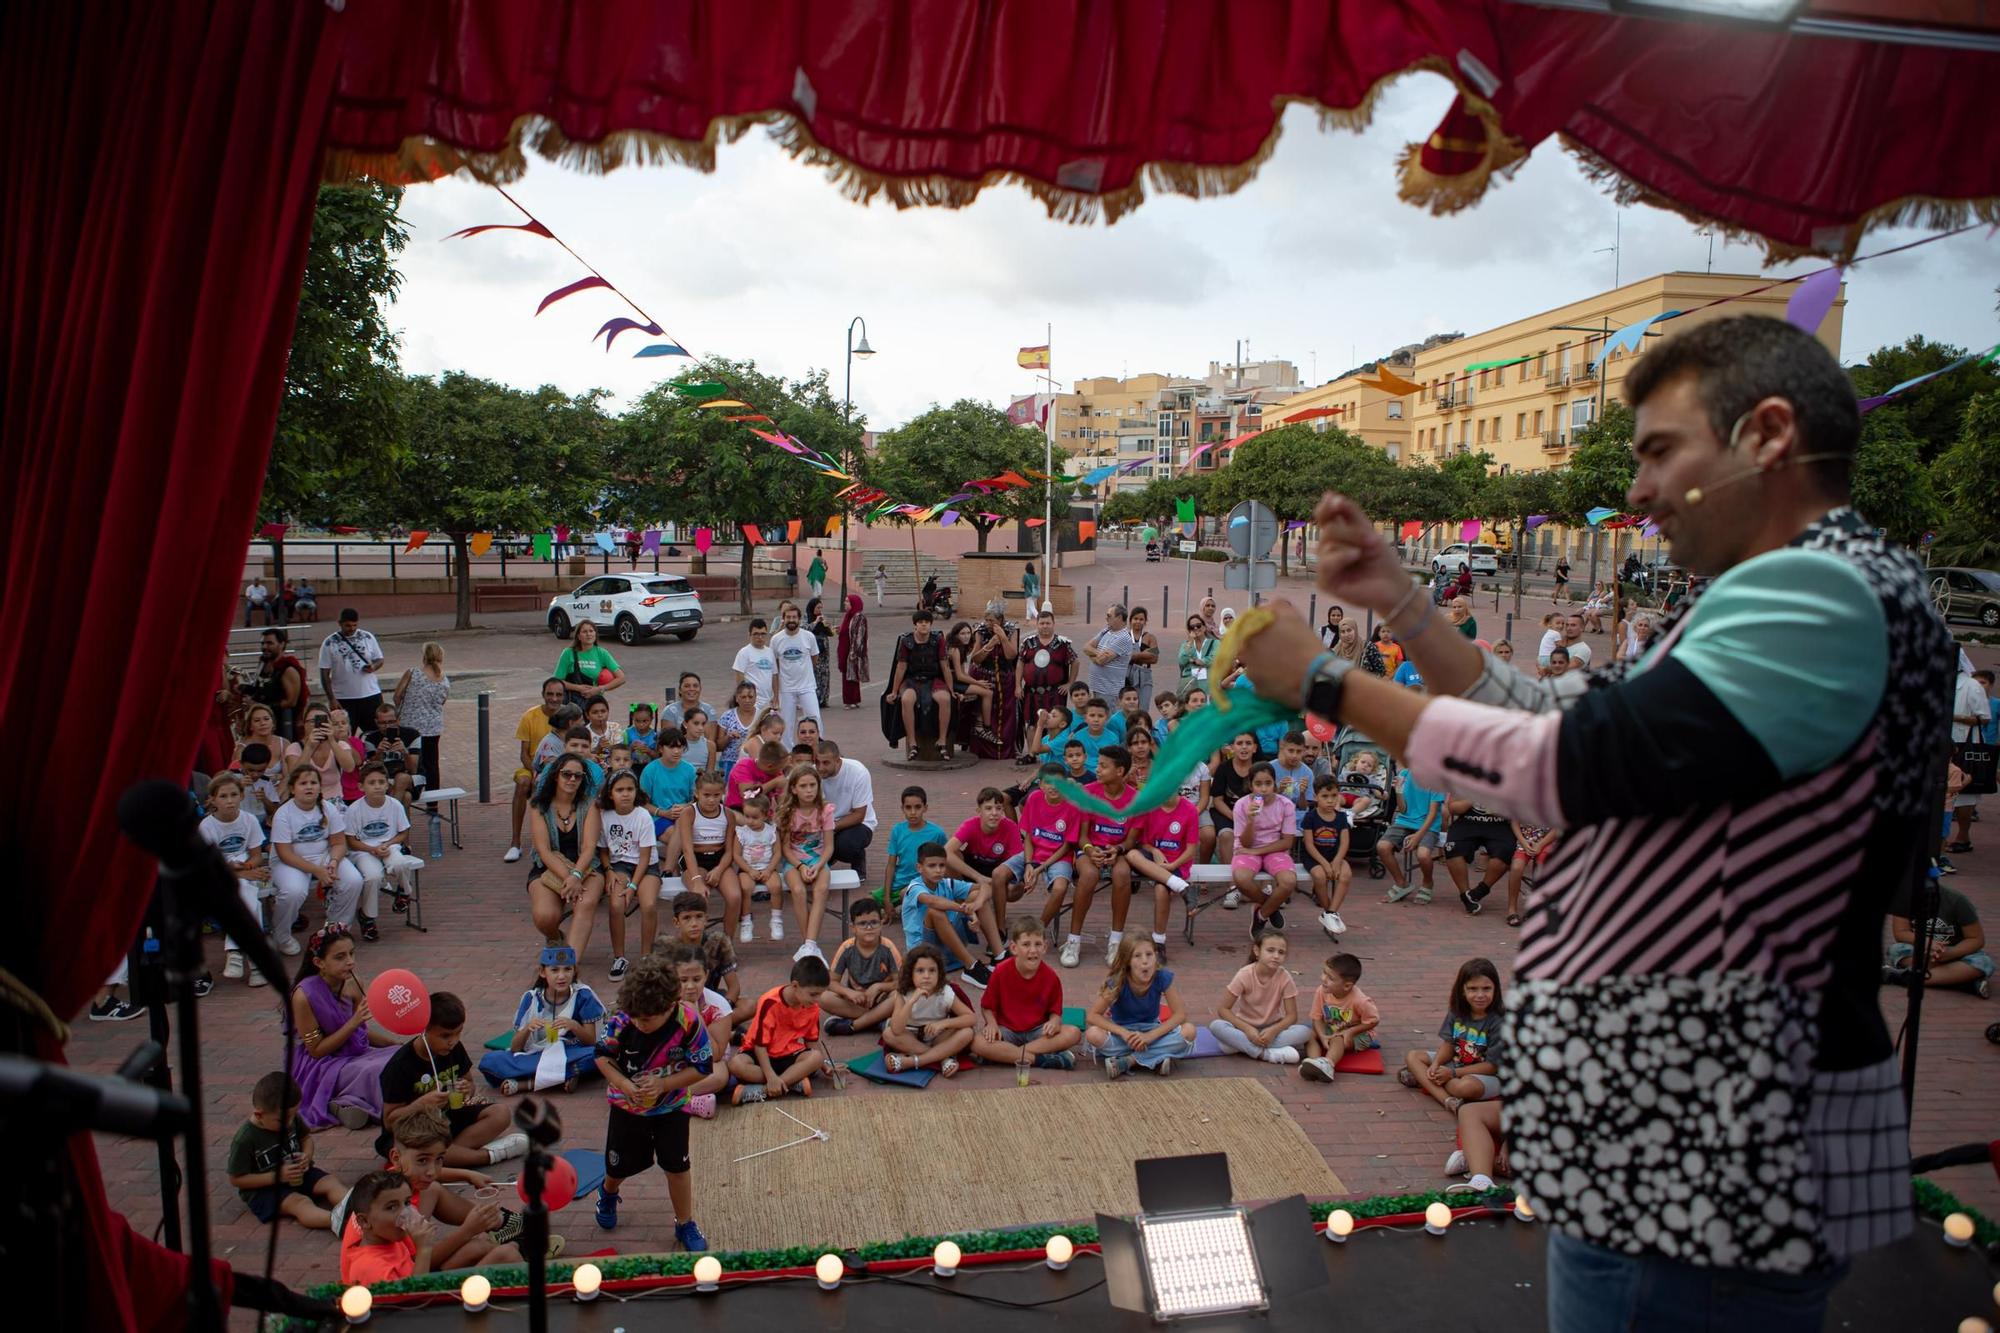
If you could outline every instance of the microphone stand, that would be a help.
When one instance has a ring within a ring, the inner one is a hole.
[[[201,1058],[197,1002],[191,982],[202,966],[200,913],[190,911],[173,877],[161,876],[157,886],[163,929],[160,939],[167,992],[176,1006],[176,1027],[184,1095],[193,1112],[185,1137],[186,1173],[194,1183],[187,1191],[188,1233],[191,1241],[189,1298],[191,1329],[222,1331],[223,1325],[220,1299],[213,1283],[205,1140],[201,1120],[202,1097]]]
[[[165,1053],[171,1037],[166,1008],[171,994],[164,972],[161,937],[165,929],[157,887],[142,924],[142,934],[128,956],[128,974],[133,994],[148,1010],[149,1038],[148,1047],[153,1058],[142,1067],[132,1067],[127,1076],[140,1077],[164,1095],[174,1092],[171,1069]],[[168,1248],[178,1251],[184,1247],[179,1198],[181,1177],[171,1134],[156,1138],[164,1242]]]
[[[514,1112],[514,1124],[528,1136],[529,1146],[521,1176],[521,1189],[528,1206],[523,1221],[522,1245],[529,1275],[529,1333],[548,1333],[546,1268],[550,1218],[544,1199],[545,1182],[554,1160],[549,1148],[561,1138],[560,1114],[548,1099],[522,1098]]]
[[[1933,921],[1941,906],[1941,877],[1934,864],[1941,853],[1944,833],[1940,812],[1946,809],[1950,758],[1948,754],[1940,755],[1932,774],[1937,797],[1930,806],[1931,827],[1923,838],[1910,897],[1913,949],[1904,981],[1908,991],[1903,1050],[1902,1082],[1907,1114],[1913,1111],[1923,1004],[1926,992]]]

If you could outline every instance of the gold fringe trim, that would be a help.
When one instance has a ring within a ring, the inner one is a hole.
[[[1591,148],[1564,134],[1558,136],[1562,147],[1574,157],[1588,179],[1608,191],[1619,204],[1645,204],[1677,215],[1696,225],[1713,228],[1734,243],[1763,248],[1766,268],[1794,259],[1821,258],[1844,264],[1851,261],[1867,233],[1878,228],[1910,226],[1941,233],[1977,223],[2000,226],[2000,198],[1946,199],[1923,195],[1905,196],[1870,209],[1843,231],[1840,245],[1834,250],[1783,243],[1742,225],[1708,215],[1635,182]]]

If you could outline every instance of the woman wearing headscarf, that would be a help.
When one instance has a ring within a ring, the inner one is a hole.
[[[1362,661],[1364,644],[1361,638],[1359,623],[1352,620],[1343,620],[1335,642],[1329,646],[1329,650],[1342,659],[1358,664]]]
[[[1199,605],[1199,613],[1209,628],[1211,635],[1219,635],[1220,627],[1217,605],[1215,598],[1211,595],[1203,598]]]
[[[1447,620],[1460,634],[1469,639],[1478,639],[1478,627],[1476,619],[1473,615],[1470,599],[1464,596],[1455,596],[1448,603]]]
[[[834,629],[826,623],[823,613],[823,598],[817,594],[807,602],[803,616],[804,628],[815,637],[817,651],[812,662],[817,702],[822,708],[828,703],[832,662],[831,657],[834,635]]]
[[[868,629],[863,600],[859,594],[851,593],[847,595],[846,610],[839,627],[836,643],[836,653],[841,669],[843,706],[851,710],[862,706],[861,685],[869,681],[868,662]]]
[[[1325,622],[1319,631],[1322,644],[1329,651],[1334,650],[1338,644],[1344,623],[1344,608],[1336,603],[1328,606]]]

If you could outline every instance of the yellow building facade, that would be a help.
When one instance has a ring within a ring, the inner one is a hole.
[[[1402,462],[1410,447],[1412,402],[1363,382],[1359,375],[1349,375],[1291,396],[1264,408],[1261,419],[1262,428],[1267,430],[1288,424],[1287,418],[1309,411],[1332,409],[1335,414],[1290,424],[1302,424],[1322,434],[1331,429],[1343,430],[1382,450],[1391,460]],[[1401,374],[1409,368],[1395,367]]]
[[[1404,401],[1409,444],[1400,461],[1436,463],[1455,453],[1487,451],[1504,471],[1536,471],[1564,465],[1578,431],[1600,416],[1608,403],[1621,400],[1620,385],[1640,354],[1660,341],[1658,335],[1645,338],[1640,353],[1620,349],[1594,366],[1607,335],[1640,320],[1670,311],[1690,312],[1648,332],[1671,337],[1707,320],[1754,313],[1783,319],[1795,282],[1745,296],[1772,281],[1761,275],[1672,272],[1654,276],[1420,352],[1406,376],[1421,387]],[[1844,287],[1817,334],[1838,358],[1844,304]],[[1473,371],[1466,368],[1494,362],[1516,362]],[[1704,310],[1712,301],[1740,297]]]

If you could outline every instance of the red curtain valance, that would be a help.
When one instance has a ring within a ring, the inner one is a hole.
[[[462,167],[494,180],[518,174],[527,150],[597,169],[664,158],[710,168],[715,144],[763,122],[797,155],[828,167],[855,198],[884,194],[898,204],[962,204],[996,180],[1024,183],[1061,219],[1118,218],[1153,188],[1200,195],[1237,189],[1267,156],[1285,103],[1314,104],[1328,123],[1360,124],[1383,81],[1422,68],[1452,79],[1461,94],[1439,129],[1402,160],[1403,197],[1443,212],[1469,205],[1529,150],[1559,135],[1617,192],[1763,238],[1774,254],[1849,252],[1868,225],[1892,220],[1941,225],[2000,215],[2000,123],[1983,103],[2000,70],[1995,54],[1563,11],[1492,0],[885,0],[650,3],[646,0],[350,0],[331,26],[341,47],[341,73],[328,130],[328,172],[417,179]]]

